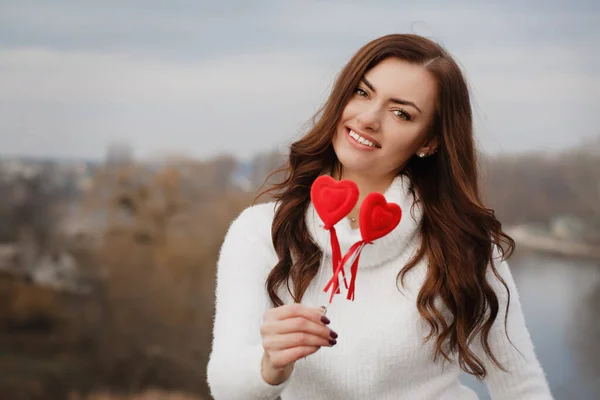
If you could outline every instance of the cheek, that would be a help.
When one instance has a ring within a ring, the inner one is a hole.
[[[358,114],[359,112],[359,102],[356,101],[352,99],[351,98],[344,108],[341,115],[341,121],[346,121],[352,118]]]
[[[421,139],[423,137],[423,128],[419,126],[407,124],[391,124],[385,132],[385,143],[388,154],[401,158],[415,151],[421,144]]]
[[[343,110],[340,117],[338,122],[336,131],[334,134],[334,140],[339,140],[344,138],[340,134],[344,125],[356,115],[355,107],[353,105],[351,100]]]

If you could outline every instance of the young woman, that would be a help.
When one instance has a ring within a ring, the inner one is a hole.
[[[552,399],[547,382],[536,356],[525,322],[515,285],[505,259],[513,252],[514,241],[503,233],[493,211],[485,207],[480,198],[469,93],[463,75],[452,57],[437,44],[420,36],[393,34],[375,40],[362,47],[342,70],[325,105],[316,116],[314,126],[303,138],[291,145],[286,179],[274,188],[277,201],[248,208],[233,222],[224,240],[218,264],[213,348],[208,366],[208,382],[215,400],[252,399],[314,400],[330,399],[477,399],[475,393],[459,383],[461,369],[486,381],[493,399]],[[354,302],[338,294],[330,305],[323,290],[332,275],[330,237],[310,200],[311,185],[320,174],[356,182],[360,195],[354,210],[335,227],[343,253],[361,238],[357,218],[363,198],[371,192],[383,193],[387,201],[399,204],[404,212],[400,224],[386,236],[366,246],[360,258]],[[328,304],[327,317],[320,306]]]

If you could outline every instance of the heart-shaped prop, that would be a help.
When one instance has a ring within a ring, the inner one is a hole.
[[[325,224],[324,229],[329,230],[330,234],[330,241],[332,249],[332,266],[334,273],[338,268],[342,259],[340,246],[334,225],[344,218],[354,207],[358,200],[359,193],[358,186],[353,181],[345,180],[338,182],[329,176],[324,175],[315,179],[311,187],[311,200],[316,211]],[[333,285],[332,295],[340,293],[339,284],[337,280]],[[345,287],[348,288],[343,269],[342,274]]]
[[[366,242],[371,242],[384,236],[391,232],[400,222],[402,215],[402,211],[399,205],[395,203],[388,203],[385,198],[381,193],[374,192],[369,194],[362,202],[359,215],[359,222],[362,239]]]
[[[351,261],[351,280],[348,289],[347,299],[354,301],[356,278],[360,256],[365,246],[386,235],[396,228],[400,221],[402,216],[402,211],[399,205],[394,203],[388,203],[385,198],[381,193],[376,192],[368,194],[361,205],[359,216],[359,223],[362,239],[354,244],[344,256],[338,266],[334,271],[334,275],[325,287],[326,292],[332,285],[337,289],[338,274],[344,272],[344,266]],[[330,302],[332,301],[335,292],[331,291]]]
[[[352,181],[348,180],[336,181],[330,176],[323,175],[318,177],[313,183],[311,189],[311,199],[316,211],[328,228],[331,227],[344,218],[355,206],[358,200],[359,192],[357,185]]]

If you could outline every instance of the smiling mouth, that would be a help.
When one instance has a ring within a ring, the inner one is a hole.
[[[350,129],[348,129],[350,137],[359,144],[361,144],[368,147],[375,148],[381,148],[381,145],[378,144],[373,142],[362,136]]]

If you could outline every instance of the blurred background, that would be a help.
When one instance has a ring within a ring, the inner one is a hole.
[[[557,399],[598,399],[600,363],[600,167],[600,3],[593,1],[416,2],[380,1],[158,1],[0,0],[0,353],[0,399],[67,399],[71,400],[144,399],[210,399],[204,374],[211,344],[215,267],[219,249],[230,222],[251,202],[267,175],[285,160],[286,146],[305,132],[311,117],[327,96],[337,72],[359,47],[380,35],[408,31],[426,36],[449,48],[463,67],[472,91],[484,197],[517,243],[517,253],[509,260],[538,355]],[[466,376],[464,380],[484,399],[489,398],[485,386]]]

